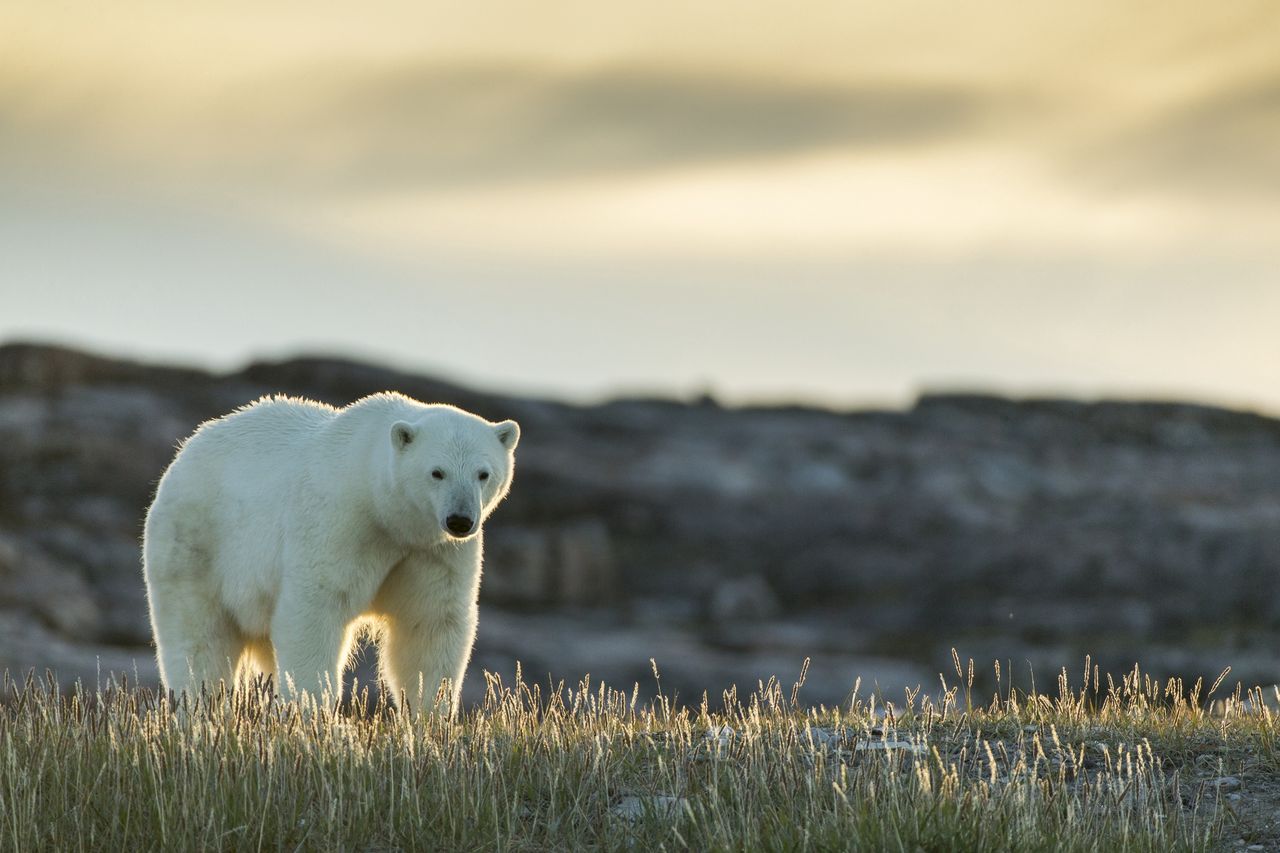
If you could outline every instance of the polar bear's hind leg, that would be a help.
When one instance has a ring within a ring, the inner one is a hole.
[[[245,644],[228,615],[219,609],[201,610],[190,606],[191,598],[176,592],[172,602],[158,601],[155,606],[154,628],[162,680],[166,687],[178,693],[185,691],[194,696],[199,694],[201,686],[215,691],[221,683],[232,686],[236,665],[245,651]]]
[[[176,693],[189,692],[193,697],[199,694],[202,685],[214,691],[220,682],[231,685],[237,663],[245,651],[246,641],[210,587],[212,576],[198,549],[184,547],[179,539],[151,535],[148,530],[145,569],[149,605],[162,684]]]

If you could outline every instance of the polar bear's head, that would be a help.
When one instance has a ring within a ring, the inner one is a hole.
[[[392,472],[399,491],[413,505],[414,515],[436,525],[427,537],[434,538],[442,533],[446,539],[466,539],[477,533],[486,517],[508,492],[513,474],[514,451],[521,435],[518,424],[511,420],[494,423],[450,406],[434,406],[413,420],[398,420],[391,427],[389,438],[392,454]]]

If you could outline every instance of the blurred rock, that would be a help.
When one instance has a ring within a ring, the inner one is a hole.
[[[102,618],[91,587],[75,569],[51,561],[33,549],[21,547],[12,537],[0,534],[0,609],[16,610],[38,618],[49,628],[63,635],[91,640],[98,640]]]
[[[612,601],[617,591],[615,563],[608,530],[602,522],[595,520],[574,522],[560,530],[557,537],[558,576],[556,586],[556,600],[564,604],[575,605],[603,604]]]
[[[53,672],[59,684],[68,689],[78,681],[90,689],[106,685],[109,679],[125,677],[135,684],[153,686],[159,683],[157,665],[152,651],[146,648],[130,649],[98,644],[74,642],[36,621],[11,610],[0,610],[0,672],[8,672],[13,679],[20,680],[33,672],[41,678],[47,670]]]
[[[518,605],[532,605],[546,603],[552,596],[552,558],[550,544],[545,533],[530,528],[514,527],[503,529],[494,524],[494,532],[486,531],[484,571],[481,597],[486,601]]]
[[[715,587],[708,605],[710,618],[717,623],[731,622],[736,623],[757,623],[777,618],[781,611],[780,603],[764,576],[756,574],[741,578],[728,579]]]
[[[608,529],[598,520],[585,520],[543,530],[520,527],[497,530],[487,535],[485,576],[482,592],[484,600],[517,606],[543,604],[578,606],[606,604],[614,600],[617,590],[616,565]]]

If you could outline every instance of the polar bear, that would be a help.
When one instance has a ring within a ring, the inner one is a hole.
[[[449,405],[428,405],[389,391],[367,397],[341,409],[302,399],[269,396],[201,426],[182,445],[161,480],[146,518],[143,551],[144,572],[162,682],[170,691],[194,693],[254,670],[276,676],[277,689],[289,696],[341,699],[342,673],[360,628],[369,622],[379,643],[383,679],[392,696],[453,712],[476,632],[484,520],[509,491],[520,429],[516,421],[491,422]],[[451,692],[437,692],[446,679]]]

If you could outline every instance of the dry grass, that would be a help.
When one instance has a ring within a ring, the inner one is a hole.
[[[1178,682],[1156,683],[1136,671],[1110,685],[1086,664],[1084,685],[1072,688],[1064,672],[1054,696],[1006,691],[978,707],[972,699],[972,671],[955,659],[961,687],[907,696],[896,706],[866,696],[838,709],[804,709],[774,681],[742,700],[727,695],[724,711],[672,706],[664,698],[643,707],[631,696],[587,683],[556,691],[507,687],[491,676],[484,704],[455,722],[393,713],[333,715],[281,703],[260,690],[210,697],[176,712],[150,692],[118,686],[63,695],[39,679],[4,683],[10,699],[0,710],[0,846],[11,849],[304,849],[367,850],[611,849],[1114,850],[1199,850],[1263,832],[1210,781],[1230,771],[1261,782],[1275,774],[1277,722],[1257,691],[1212,702]]]

